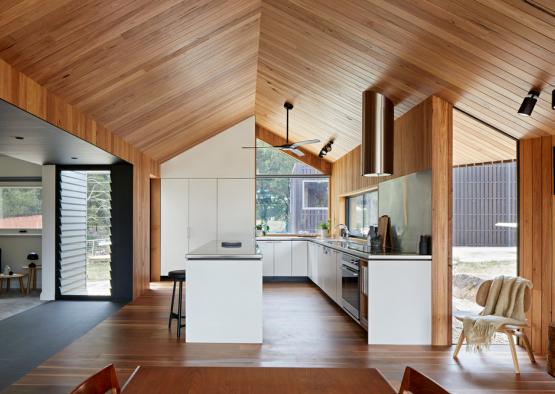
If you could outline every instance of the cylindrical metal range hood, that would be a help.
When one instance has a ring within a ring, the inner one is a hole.
[[[394,107],[392,101],[380,93],[372,91],[364,91],[362,103],[363,108],[362,129],[362,155],[361,160],[363,176],[385,176],[393,174],[394,136]]]

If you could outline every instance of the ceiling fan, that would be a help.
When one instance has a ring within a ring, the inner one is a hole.
[[[289,111],[293,109],[293,104],[289,102],[285,102],[284,107],[286,110],[286,142],[284,145],[270,146],[262,146],[242,147],[245,149],[274,149],[292,152],[294,154],[300,157],[304,156],[303,152],[297,148],[304,145],[312,144],[320,142],[318,139],[309,140],[301,141],[294,143],[290,144],[288,139],[289,133]]]

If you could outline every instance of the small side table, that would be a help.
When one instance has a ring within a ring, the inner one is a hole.
[[[42,269],[42,265],[36,265],[35,267],[23,266],[21,267],[24,269],[29,271],[28,276],[27,284],[26,293],[29,294],[31,289],[36,291],[37,287],[37,278],[36,273],[37,271]]]
[[[6,282],[6,291],[8,292],[10,289],[10,281],[13,279],[18,279],[19,283],[19,286],[21,294],[25,294],[26,290],[23,281],[23,277],[26,275],[22,274],[15,273],[11,275],[0,274],[0,291],[1,293],[3,287],[3,283]]]

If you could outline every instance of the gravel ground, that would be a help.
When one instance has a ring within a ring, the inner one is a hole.
[[[492,278],[501,275],[517,276],[517,251],[516,247],[497,247],[493,248],[483,247],[453,247],[453,312],[458,311],[480,312],[483,309],[474,302],[478,282]],[[453,343],[458,341],[462,327],[462,323],[453,318]],[[506,336],[497,333],[493,343],[500,344],[504,344],[508,342]]]

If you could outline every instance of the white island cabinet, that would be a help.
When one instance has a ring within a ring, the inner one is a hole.
[[[388,259],[372,259],[368,261],[368,344],[422,345],[431,345],[432,320],[431,259],[425,259],[413,260],[409,258],[402,259],[393,257]]]
[[[263,342],[262,286],[262,257],[253,239],[241,241],[241,247],[224,247],[221,241],[213,241],[187,254],[186,269],[187,280],[186,287],[186,342],[201,343],[249,343],[258,344]]]

